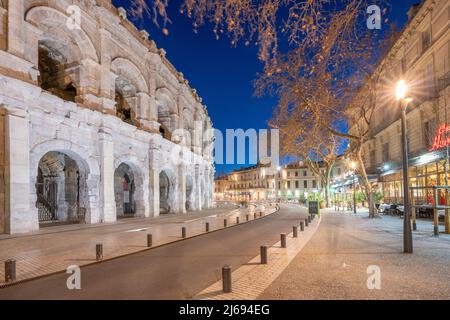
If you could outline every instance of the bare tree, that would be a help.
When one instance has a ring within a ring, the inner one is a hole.
[[[330,206],[330,192],[331,174],[339,152],[343,140],[332,135],[329,131],[325,130],[318,124],[307,120],[310,116],[305,108],[290,108],[288,104],[280,104],[280,107],[275,110],[274,115],[270,122],[271,127],[279,129],[281,145],[281,151],[283,155],[295,156],[303,160],[308,167],[320,181],[323,194],[324,194],[327,208]]]
[[[205,24],[211,25],[217,37],[224,35],[229,36],[233,45],[242,40],[248,44],[253,41],[259,46],[259,57],[264,63],[265,69],[256,82],[256,94],[263,95],[269,93],[279,96],[279,110],[300,109],[305,117],[302,121],[309,122],[314,130],[326,130],[332,137],[349,140],[352,155],[359,163],[358,170],[366,195],[369,200],[370,215],[375,217],[376,211],[372,196],[372,187],[368,179],[362,156],[362,149],[365,142],[371,138],[370,125],[372,121],[377,94],[377,83],[379,76],[387,66],[385,60],[378,64],[380,49],[385,47],[388,42],[381,38],[378,33],[366,27],[366,9],[370,3],[366,0],[267,0],[263,1],[247,0],[183,0],[179,11],[192,19],[194,30]],[[148,12],[157,20],[160,16],[164,22],[169,21],[166,13],[167,0],[130,0],[133,5],[133,12],[138,15]],[[310,149],[312,154],[321,154],[316,149]]]

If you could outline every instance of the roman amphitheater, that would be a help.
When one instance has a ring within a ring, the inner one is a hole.
[[[0,232],[13,234],[33,231],[47,225],[63,223],[109,223],[123,217],[156,217],[162,214],[183,213],[213,206],[213,143],[212,124],[202,100],[181,73],[174,68],[146,31],[137,29],[130,21],[124,8],[115,8],[109,0],[0,0]],[[78,19],[72,15],[79,12]]]

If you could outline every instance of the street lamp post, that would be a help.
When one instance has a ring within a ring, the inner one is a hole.
[[[356,169],[357,165],[356,162],[352,161],[350,165],[350,166],[352,169],[353,173],[352,177],[353,183],[353,211],[355,215],[356,213],[356,180],[355,182],[356,174]]]
[[[409,187],[409,168],[408,159],[407,138],[406,117],[406,113],[407,107],[411,99],[406,97],[407,87],[405,82],[406,81],[402,80],[398,82],[396,92],[397,101],[400,103],[401,111],[401,118],[402,140],[402,154],[403,176],[404,221],[403,239],[404,241],[404,253],[413,253],[413,249],[412,234],[410,216],[409,193],[408,191]]]

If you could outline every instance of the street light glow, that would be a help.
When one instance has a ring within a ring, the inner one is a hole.
[[[408,90],[407,84],[406,84],[405,80],[402,80],[398,81],[396,89],[396,99],[399,100],[404,99]]]
[[[351,161],[350,163],[350,167],[352,170],[356,169],[357,165],[358,164],[354,161]]]

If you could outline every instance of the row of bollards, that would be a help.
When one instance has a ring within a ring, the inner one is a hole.
[[[16,280],[16,262],[14,259],[10,259],[5,262],[5,282],[12,282]],[[227,281],[226,286],[224,281],[224,288],[224,292],[231,292],[231,272],[231,267],[225,266],[223,273],[224,277]],[[96,244],[96,260],[99,261],[103,260],[104,255],[103,252],[103,244],[99,243],[100,244]],[[267,264],[267,246],[261,246],[261,264]],[[153,247],[153,238],[152,234],[147,234],[147,247]],[[182,227],[181,234],[182,238],[186,238],[187,234],[187,230],[186,227]],[[208,232],[210,231],[210,223],[206,221],[205,227],[205,231]],[[236,224],[240,224],[240,218],[236,216]],[[297,230],[298,229],[294,228],[294,237],[297,237]],[[284,233],[284,247],[286,247],[286,236]],[[227,219],[224,219],[224,227],[227,227]],[[247,213],[246,217],[246,221],[249,221],[250,216]],[[254,216],[256,220],[257,214],[255,211]],[[260,217],[262,217],[264,213],[260,212]],[[230,291],[225,291],[226,290],[230,290]]]
[[[228,293],[232,292],[232,277],[231,266],[225,265],[222,269],[222,284],[224,293]],[[268,250],[267,246],[260,246],[260,264],[268,264]],[[309,216],[300,222],[300,231],[305,231],[305,225],[307,228],[309,224],[314,218],[314,216]],[[287,248],[287,235],[283,232],[280,237],[281,248]],[[293,225],[293,238],[298,238],[298,227]],[[256,212],[255,215],[256,218]]]

